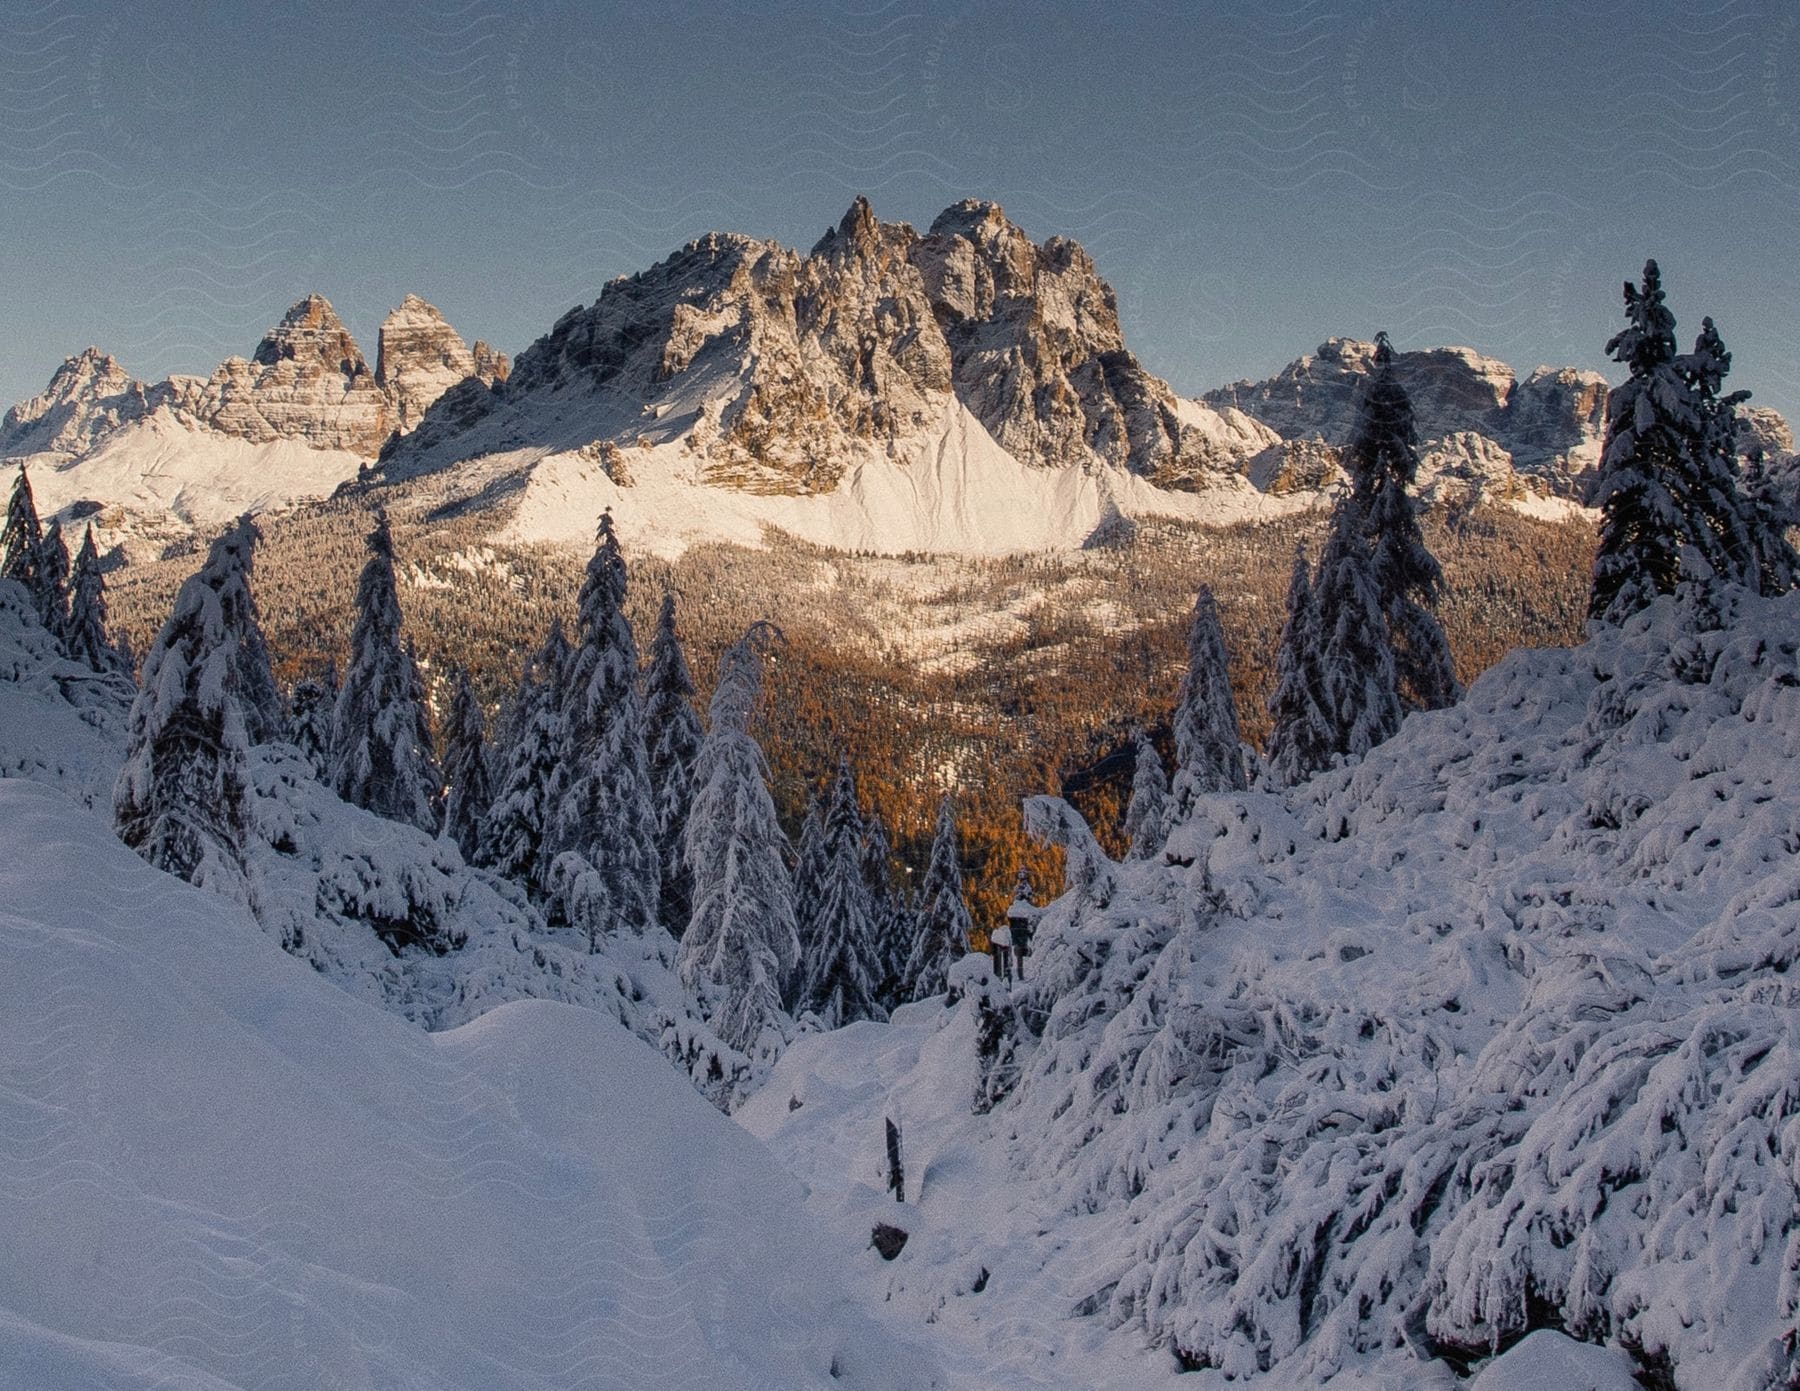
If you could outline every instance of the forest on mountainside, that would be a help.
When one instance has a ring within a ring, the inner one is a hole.
[[[762,550],[717,544],[692,548],[674,562],[632,553],[628,614],[644,646],[666,587],[679,595],[679,618],[700,691],[711,690],[718,654],[757,618],[777,621],[787,641],[773,656],[756,732],[772,766],[774,799],[790,836],[842,751],[853,760],[863,798],[887,820],[905,883],[923,875],[939,796],[955,790],[971,913],[982,932],[1000,921],[1022,865],[1044,899],[1060,885],[1060,852],[1025,835],[1017,808],[1023,796],[1066,793],[1110,852],[1124,854],[1121,824],[1132,781],[1132,731],[1145,726],[1167,759],[1193,594],[1204,583],[1217,593],[1245,737],[1261,743],[1294,546],[1318,551],[1324,512],[1279,521],[1210,529],[1169,522],[1142,522],[1115,547],[999,558],[844,555],[773,533]],[[435,517],[394,509],[400,597],[438,722],[449,712],[453,669],[467,666],[491,722],[515,692],[521,665],[556,615],[571,620],[585,554],[546,545],[496,546],[486,523],[471,517]],[[1580,639],[1594,531],[1585,521],[1538,521],[1501,506],[1432,510],[1422,520],[1449,582],[1440,609],[1465,684],[1516,646],[1566,645]],[[254,582],[278,678],[284,686],[347,656],[355,581],[370,514],[361,500],[345,497],[263,521]],[[108,576],[115,620],[141,653],[156,633],[197,556],[183,553]]]

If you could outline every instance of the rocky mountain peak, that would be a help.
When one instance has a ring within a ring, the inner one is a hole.
[[[830,489],[859,452],[896,450],[966,408],[1013,457],[1038,468],[1114,466],[1187,487],[1218,466],[1217,449],[1184,421],[1176,397],[1123,347],[1114,293],[1076,242],[1056,238],[1038,246],[993,203],[969,199],[942,212],[924,237],[906,223],[881,223],[867,198],[860,196],[805,257],[771,242],[718,233],[701,238],[644,272],[613,281],[595,304],[571,311],[523,355],[502,390],[458,393],[416,435],[384,453],[383,468],[395,476],[448,465],[488,449],[533,442],[572,448],[680,436],[710,481],[757,491],[802,492]],[[646,434],[645,417],[666,423]]]
[[[392,405],[392,427],[403,433],[415,427],[431,404],[453,386],[474,376],[489,384],[505,376],[506,360],[484,344],[481,361],[434,305],[410,292],[388,315],[380,328],[375,380]]]
[[[955,203],[940,213],[929,228],[929,235],[961,236],[976,242],[997,240],[1009,230],[1016,231],[999,204],[990,201],[968,198]]]
[[[0,455],[72,452],[96,431],[105,431],[142,416],[147,410],[146,387],[129,376],[114,357],[92,346],[64,360],[54,373],[44,392],[9,409],[0,420]]]
[[[812,249],[811,255],[816,256],[826,253],[835,247],[846,245],[863,249],[874,244],[880,233],[880,225],[866,196],[859,193],[836,227],[828,229]]]
[[[1541,366],[1521,381],[1507,364],[1465,347],[1450,346],[1397,352],[1394,367],[1413,402],[1422,456],[1422,479],[1441,476],[1507,495],[1531,486],[1570,498],[1581,497],[1587,476],[1597,464],[1603,431],[1607,383],[1597,372]],[[1262,382],[1240,381],[1206,394],[1201,401],[1215,408],[1239,408],[1276,431],[1289,451],[1305,441],[1303,475],[1315,474],[1323,452],[1334,457],[1354,426],[1360,389],[1375,365],[1374,342],[1335,336]]]
[[[382,325],[377,369],[371,372],[359,346],[325,296],[311,293],[294,304],[258,343],[250,358],[231,357],[207,376],[178,375],[149,387],[131,378],[112,357],[91,346],[59,366],[44,393],[12,408],[0,423],[0,451],[10,455],[52,454],[68,460],[85,454],[124,427],[151,416],[259,444],[291,439],[315,448],[373,457],[390,434],[410,429],[445,390],[471,377],[482,384],[504,380],[510,367],[505,356],[482,343],[472,350],[426,300],[409,294]]]
[[[327,299],[315,293],[306,296],[291,307],[276,326],[259,342],[250,360],[264,367],[273,367],[285,361],[292,361],[353,377],[367,374],[368,367],[360,348]]]

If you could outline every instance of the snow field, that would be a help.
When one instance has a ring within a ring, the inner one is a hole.
[[[40,1386],[896,1387],[932,1384],[930,1364],[874,1329],[844,1296],[839,1254],[801,1211],[797,1186],[648,1047],[599,1013],[541,1001],[501,1006],[466,1027],[433,1036],[352,998],[279,949],[241,909],[149,869],[61,794],[17,778],[0,782],[4,909],[0,919],[0,1225],[0,1383]]]

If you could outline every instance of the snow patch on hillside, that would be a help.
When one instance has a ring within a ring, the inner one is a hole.
[[[312,448],[295,439],[279,439],[260,443],[180,423],[165,409],[113,432],[90,452],[73,458],[45,455],[26,459],[40,510],[47,515],[83,501],[99,502],[103,509],[123,509],[126,519],[103,512],[99,519],[110,531],[139,518],[151,525],[175,523],[181,530],[213,528],[246,512],[262,512],[329,495],[341,484],[355,477],[365,460],[348,451]]]
[[[703,483],[681,438],[623,451],[627,481],[616,481],[597,460],[580,452],[517,452],[509,462],[527,473],[516,511],[504,534],[507,540],[588,544],[601,510],[611,508],[622,539],[631,547],[670,557],[708,541],[760,546],[769,527],[819,546],[859,552],[991,555],[1078,548],[1110,517],[1167,517],[1217,525],[1285,515],[1319,505],[1317,496],[1265,496],[1240,477],[1192,494],[1161,489],[1124,470],[1105,468],[1041,468],[1024,465],[1004,450],[965,406],[949,397],[937,427],[898,443],[892,456],[871,446],[829,493],[801,496],[744,492]],[[495,458],[489,467],[503,471],[508,461]]]

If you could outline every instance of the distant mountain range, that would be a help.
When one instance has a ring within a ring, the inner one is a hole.
[[[966,200],[947,209],[923,235],[905,223],[881,223],[861,197],[807,254],[741,235],[713,232],[565,314],[512,365],[484,343],[467,344],[431,305],[410,294],[382,325],[374,370],[325,298],[301,299],[247,358],[231,358],[212,373],[144,385],[95,348],[66,360],[42,395],[15,406],[0,423],[0,456],[29,459],[45,509],[96,516],[125,535],[163,536],[251,509],[287,506],[341,487],[418,483],[466,506],[496,506],[496,523],[521,539],[578,540],[609,505],[628,534],[666,549],[700,539],[756,539],[768,524],[842,547],[990,552],[1074,546],[1135,516],[1224,521],[1311,505],[1331,482],[1373,348],[1365,341],[1335,337],[1264,382],[1239,382],[1188,400],[1146,370],[1123,342],[1115,295],[1081,246],[1062,237],[1036,244],[993,203]],[[1525,376],[1466,347],[1403,352],[1398,365],[1419,411],[1425,493],[1471,492],[1533,510],[1568,511],[1598,461],[1607,386],[1596,372],[1543,366]],[[1793,438],[1775,412],[1751,411],[1748,441],[1774,455],[1792,453]]]

